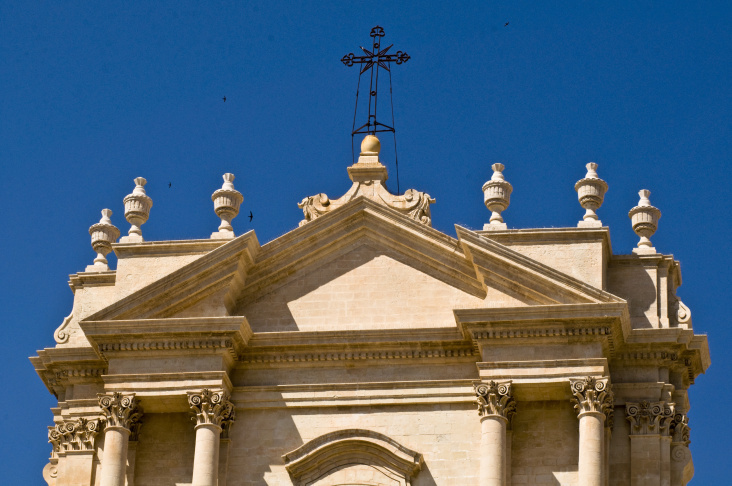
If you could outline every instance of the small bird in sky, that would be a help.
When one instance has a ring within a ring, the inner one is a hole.
[[[225,95],[222,99],[225,103],[227,99]]]
[[[249,217],[249,221],[251,222],[253,218],[253,215],[251,211],[250,212]]]
[[[504,25],[504,27],[509,25],[509,22],[506,22]]]
[[[170,181],[169,183],[169,188],[173,187],[172,186],[172,184]]]

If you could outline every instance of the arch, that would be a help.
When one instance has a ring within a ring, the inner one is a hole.
[[[336,472],[352,466],[368,466],[397,481],[401,485],[409,486],[422,467],[423,461],[422,455],[403,446],[387,436],[373,431],[358,429],[348,429],[337,431],[315,438],[302,446],[282,456],[289,474],[295,486],[308,486]],[[360,480],[357,484],[369,484],[368,481]]]

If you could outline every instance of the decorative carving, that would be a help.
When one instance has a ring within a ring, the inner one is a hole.
[[[505,168],[504,164],[497,163],[492,165],[493,173],[491,179],[484,184],[482,188],[484,195],[484,202],[486,206],[492,213],[489,224],[484,225],[484,230],[499,229],[507,229],[507,225],[505,224],[501,214],[509,206],[512,187],[504,178],[502,172]]]
[[[301,226],[344,205],[358,197],[363,196],[379,204],[386,206],[399,212],[420,223],[431,226],[431,215],[429,205],[435,202],[434,198],[425,193],[410,189],[402,195],[393,195],[386,189],[385,182],[388,178],[386,168],[379,160],[380,143],[374,135],[367,135],[361,145],[361,154],[357,163],[348,168],[349,176],[354,184],[340,199],[332,200],[324,193],[304,198],[297,206],[303,210],[304,219],[300,222]]]
[[[72,421],[63,421],[48,427],[48,437],[53,449],[51,459],[57,458],[58,454],[63,454],[69,451],[93,451],[95,439],[97,435],[103,426],[103,421],[99,419],[89,420],[85,418],[79,418]]]
[[[578,194],[578,199],[580,204],[586,211],[582,221],[578,222],[578,227],[600,227],[603,225],[595,212],[603,204],[604,196],[608,189],[607,183],[599,178],[596,171],[598,164],[591,162],[586,164],[587,172],[584,178],[579,181],[575,184],[575,189]]]
[[[504,330],[474,331],[473,334],[474,339],[495,339],[524,338],[545,337],[549,338],[557,336],[590,336],[611,335],[611,328],[607,327],[592,327],[590,328],[558,328],[548,329],[544,328]]]
[[[142,417],[142,410],[134,394],[124,395],[118,392],[115,392],[110,395],[98,394],[98,398],[99,404],[106,419],[107,426],[114,426],[126,428],[131,431],[131,435],[130,440],[136,440],[137,434],[139,433],[140,421]]]
[[[599,378],[589,377],[577,379],[570,379],[570,385],[573,398],[574,407],[578,415],[589,412],[599,412],[604,414],[606,418],[606,425],[610,426],[614,418],[614,397],[607,377]]]
[[[70,332],[66,329],[73,318],[73,310],[63,321],[61,325],[55,330],[54,334],[54,338],[57,343],[61,344],[68,343],[70,336]]]
[[[670,427],[670,433],[672,437],[672,442],[682,444],[687,447],[690,443],[690,428],[688,425],[688,417],[685,412],[678,412],[674,414]]]
[[[218,232],[211,235],[212,239],[223,238],[233,238],[235,235],[230,221],[238,215],[240,206],[244,198],[242,194],[234,188],[233,181],[236,177],[231,173],[227,173],[223,175],[224,182],[221,189],[216,190],[211,197],[214,204],[214,210],[217,216],[221,218],[221,223],[218,228]]]
[[[126,196],[123,201],[125,208],[125,217],[131,226],[127,237],[122,238],[121,242],[143,242],[140,226],[148,220],[153,201],[146,193],[144,187],[147,181],[142,176],[134,179],[136,186],[132,193]]]
[[[453,349],[434,349],[402,350],[346,352],[279,354],[271,353],[253,354],[247,354],[241,358],[243,363],[275,363],[298,362],[329,361],[360,360],[393,359],[413,359],[459,357],[467,357],[475,355],[475,351],[471,346]]]
[[[102,217],[99,222],[93,225],[89,229],[89,233],[91,237],[91,243],[93,250],[98,253],[93,265],[87,266],[86,271],[100,272],[109,271],[108,262],[105,256],[112,251],[112,245],[120,235],[119,229],[112,224],[110,217],[113,213],[110,209],[104,209],[101,211]]]
[[[208,424],[213,424],[222,428],[222,438],[228,438],[229,433],[235,419],[235,408],[229,399],[229,394],[224,391],[213,391],[208,389],[204,389],[200,392],[188,392],[188,399],[189,405],[192,409],[192,420],[196,421],[197,425]]]
[[[639,191],[640,199],[638,205],[630,210],[629,215],[632,221],[632,226],[634,231],[640,238],[636,248],[632,250],[635,253],[657,253],[649,238],[656,232],[661,213],[659,209],[651,205],[649,199],[651,192],[646,189]]]
[[[475,383],[474,387],[477,398],[478,411],[480,416],[497,415],[505,417],[510,423],[516,410],[516,404],[511,392],[511,381],[497,383],[493,380],[488,383]]]
[[[682,301],[677,299],[675,304],[677,308],[677,321],[679,325],[687,328],[688,329],[692,329],[692,319],[690,310]]]
[[[662,401],[655,402],[643,401],[639,403],[626,403],[626,411],[627,419],[631,425],[631,435],[656,435],[654,434],[668,435],[671,423],[674,416],[675,404]]]

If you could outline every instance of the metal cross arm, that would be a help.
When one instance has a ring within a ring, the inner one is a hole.
[[[380,51],[375,53],[361,47],[366,56],[356,56],[352,53],[345,55],[341,60],[343,64],[349,67],[355,64],[364,64],[359,73],[362,74],[373,66],[375,62],[382,68],[391,71],[388,63],[393,62],[400,64],[407,62],[411,57],[406,52],[398,51],[394,54],[386,54],[393,45],[393,44]]]

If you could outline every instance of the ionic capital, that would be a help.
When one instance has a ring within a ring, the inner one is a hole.
[[[98,419],[89,420],[84,418],[79,418],[75,420],[58,422],[53,426],[48,426],[48,438],[53,447],[52,457],[71,451],[94,451],[94,445],[96,436],[103,426],[102,420]]]
[[[197,425],[208,424],[213,424],[222,428],[222,437],[227,439],[231,427],[235,419],[235,408],[231,401],[228,393],[224,391],[213,391],[208,389],[204,389],[199,392],[188,392],[188,401],[194,416],[192,419],[196,421]]]
[[[675,414],[675,404],[662,401],[655,402],[643,401],[639,403],[626,403],[626,417],[631,426],[630,431],[631,435],[669,435],[670,431],[670,426]]]
[[[122,427],[131,431],[130,440],[135,440],[140,426],[140,421],[142,417],[142,410],[134,394],[124,395],[118,392],[115,392],[109,395],[98,394],[99,405],[106,420],[106,427],[115,426]]]
[[[670,435],[671,433],[673,443],[679,443],[688,446],[690,442],[690,428],[688,425],[688,417],[685,412],[678,412],[674,414],[670,427]]]
[[[500,416],[506,419],[510,422],[516,410],[516,406],[511,389],[511,381],[501,382],[490,381],[489,383],[475,383],[474,388],[477,398],[478,411],[480,416],[486,416],[495,415]]]
[[[570,385],[573,398],[571,400],[578,415],[589,412],[598,412],[605,415],[607,426],[612,423],[614,412],[614,398],[608,377],[596,378],[588,376],[584,378],[570,379]]]

